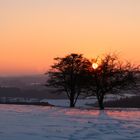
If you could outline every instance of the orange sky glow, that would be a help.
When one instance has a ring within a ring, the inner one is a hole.
[[[0,0],[0,75],[11,75],[34,74],[44,73],[49,67],[53,62],[53,58],[59,56],[63,56],[72,52],[85,54],[84,55],[89,58],[95,57],[102,54],[110,52],[115,52],[119,53],[121,57],[137,64],[140,64],[140,0],[21,0]]]

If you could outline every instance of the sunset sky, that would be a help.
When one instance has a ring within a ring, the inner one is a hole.
[[[53,62],[53,58],[59,56],[63,56],[72,52],[81,53],[90,58],[106,53],[111,52],[118,52],[121,56],[121,57],[137,64],[140,64],[140,0],[0,0],[0,75],[18,75],[35,74],[44,73],[49,67]]]

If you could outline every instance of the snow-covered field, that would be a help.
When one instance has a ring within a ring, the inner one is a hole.
[[[58,100],[52,99],[48,99],[44,101],[48,102],[53,105],[61,107],[69,107],[69,100],[63,99],[56,99]],[[92,104],[96,102],[98,100],[94,99],[79,99],[78,101],[77,99],[76,107],[81,107],[88,108],[90,107],[85,104]]]
[[[0,105],[0,140],[140,140],[140,109],[115,109],[102,111],[89,109],[72,109],[61,107],[50,107],[34,106]]]

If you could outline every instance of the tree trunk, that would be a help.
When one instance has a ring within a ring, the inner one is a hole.
[[[70,101],[70,108],[74,108],[75,107],[74,100],[72,98]]]
[[[101,99],[98,101],[100,110],[104,110],[103,100]]]
[[[70,108],[74,108],[75,106],[75,92],[74,87],[72,82],[70,97]]]
[[[70,100],[70,107],[73,108],[75,107],[74,98],[74,94],[76,93],[72,92],[71,91]]]
[[[104,110],[103,97],[97,97],[98,101],[98,103],[100,110]]]

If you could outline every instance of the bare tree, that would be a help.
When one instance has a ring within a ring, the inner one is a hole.
[[[120,90],[131,90],[135,88],[137,84],[136,84],[138,76],[139,71],[139,67],[137,66],[135,66],[128,62],[126,63],[122,63],[115,54],[111,55],[112,54],[108,54],[102,59],[101,59],[99,64],[95,67],[89,71],[91,75],[90,80],[90,85],[91,95],[95,95],[97,98],[99,106],[101,110],[104,109],[104,103],[103,105],[104,98],[106,94],[116,94],[120,93]]]
[[[58,57],[53,60],[57,61],[51,66],[51,70],[50,70],[45,74],[48,74],[47,86],[52,86],[56,88],[60,91],[64,91],[67,95],[67,96],[70,101],[70,107],[75,107],[77,100],[81,93],[85,91],[86,86],[85,82],[86,83],[88,71],[89,65],[91,65],[90,61],[88,59],[84,58],[82,54],[76,54],[72,53],[72,54],[65,56],[67,57],[61,57],[63,58]]]

